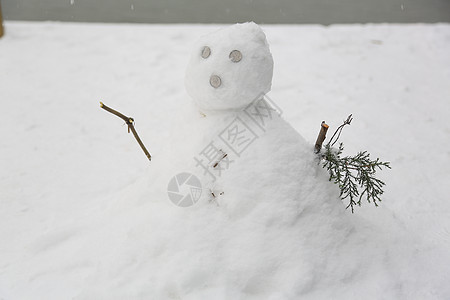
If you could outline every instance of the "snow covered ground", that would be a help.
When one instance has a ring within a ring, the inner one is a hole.
[[[234,217],[221,212],[223,207],[207,203],[198,203],[190,208],[178,208],[168,200],[164,178],[168,162],[159,160],[171,139],[172,118],[189,98],[184,90],[183,77],[192,44],[200,36],[222,26],[214,25],[122,25],[6,22],[6,35],[0,42],[0,100],[3,124],[0,130],[0,299],[299,299],[450,299],[450,174],[450,126],[447,122],[450,111],[450,24],[425,25],[263,26],[274,57],[275,67],[272,91],[269,95],[283,110],[283,117],[312,144],[315,140],[322,120],[326,120],[333,131],[351,112],[355,118],[351,126],[345,128],[342,138],[348,155],[362,149],[391,162],[392,170],[381,172],[380,176],[387,184],[382,204],[377,209],[367,202],[353,214],[346,210],[341,223],[351,224],[350,231],[336,231],[343,236],[326,235],[320,227],[328,222],[323,215],[317,220],[303,213],[293,224],[279,216],[270,221]],[[138,132],[154,157],[150,164],[120,120],[98,108],[99,100],[135,118]],[[180,149],[190,141],[188,136],[178,142]]]

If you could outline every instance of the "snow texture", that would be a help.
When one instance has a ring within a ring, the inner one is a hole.
[[[263,26],[275,63],[271,98],[282,109],[282,117],[274,116],[255,141],[239,156],[227,151],[234,161],[216,182],[205,183],[205,187],[225,192],[212,201],[207,189],[195,205],[185,208],[175,206],[167,197],[167,183],[175,174],[196,168],[194,159],[212,140],[225,149],[219,134],[240,113],[198,112],[183,88],[186,64],[197,37],[215,31],[220,25],[115,25],[6,22],[6,36],[0,40],[0,98],[4,121],[0,129],[0,299],[361,299],[450,299],[450,244],[449,125],[445,122],[450,112],[450,26],[446,24],[424,25]],[[393,169],[379,174],[388,183],[380,208],[366,203],[352,215],[337,198],[337,190],[309,153],[323,119],[334,129],[352,112],[355,119],[342,135],[348,155],[362,149],[391,162]],[[100,109],[98,100],[136,119],[136,128],[154,158],[150,164],[120,119]]]
[[[185,81],[187,90],[191,97],[202,109],[207,110],[232,109],[245,107],[259,95],[270,91],[273,71],[273,61],[265,35],[259,26],[254,23],[243,23],[227,27],[204,36],[195,44],[186,73]],[[210,84],[210,75],[221,77],[221,87],[213,88]],[[232,62],[229,57],[233,50],[239,51],[242,55],[242,59],[237,62]],[[209,47],[211,53],[206,59],[201,56],[202,50],[205,46]]]

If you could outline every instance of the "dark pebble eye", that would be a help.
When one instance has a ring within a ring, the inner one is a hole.
[[[236,63],[240,61],[241,61],[242,57],[242,55],[240,51],[238,50],[234,50],[230,52],[229,57],[231,61]]]
[[[205,59],[209,57],[211,53],[211,49],[207,46],[204,46],[201,53],[201,57]]]

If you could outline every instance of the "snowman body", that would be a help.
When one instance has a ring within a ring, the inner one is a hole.
[[[195,45],[186,73],[186,88],[193,101],[180,101],[172,112],[171,133],[166,151],[155,152],[150,188],[159,190],[152,199],[155,203],[151,234],[161,238],[153,243],[156,251],[163,254],[156,259],[164,262],[158,274],[171,293],[158,298],[176,295],[173,291],[180,291],[180,298],[185,292],[194,298],[215,298],[296,299],[323,286],[340,284],[358,272],[359,261],[355,257],[354,264],[342,259],[350,253],[358,253],[353,246],[364,242],[363,237],[354,243],[345,244],[355,231],[339,198],[339,189],[328,181],[327,173],[320,165],[311,145],[287,122],[282,118],[276,104],[265,94],[270,91],[273,67],[272,57],[263,32],[255,23],[234,25],[203,37]],[[198,181],[203,192],[193,205],[191,200],[198,194]],[[167,196],[161,201],[159,195]]]
[[[273,72],[273,61],[265,35],[261,28],[253,22],[234,25],[202,37],[195,45],[186,73],[185,82],[186,88],[194,103],[186,103],[179,110],[172,133],[181,137],[189,136],[189,143],[172,148],[171,163],[180,171],[189,172],[199,178],[203,186],[202,202],[212,201],[225,208],[234,217],[246,215],[275,201],[286,202],[280,206],[285,217],[287,207],[291,207],[294,214],[310,206],[325,210],[335,208],[336,190],[330,188],[326,176],[318,166],[317,158],[313,153],[313,147],[305,141],[303,137],[282,118],[276,104],[267,97],[266,93],[270,91]],[[322,189],[317,182],[323,183],[326,187],[323,191],[328,194],[322,203],[308,203],[308,199],[317,199],[308,195]],[[329,197],[334,204],[330,206]]]

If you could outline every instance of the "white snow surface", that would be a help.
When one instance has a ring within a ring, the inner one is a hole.
[[[185,84],[188,93],[199,107],[209,110],[232,109],[241,108],[246,106],[259,95],[270,91],[273,72],[273,61],[265,35],[260,27],[252,22],[236,24],[208,34],[200,38],[193,48],[189,64],[186,70]],[[221,79],[221,86],[214,88],[210,84],[210,75],[217,76]],[[240,61],[231,62],[230,55],[232,51],[239,51],[242,57]],[[205,46],[209,48],[209,56],[205,58],[201,54]]]
[[[169,178],[186,167],[216,133],[209,124],[217,116],[207,113],[205,118],[195,110],[183,84],[185,70],[191,50],[197,38],[224,25],[120,25],[6,22],[6,35],[0,42],[0,98],[3,115],[0,148],[0,299],[385,299],[450,299],[450,293],[450,175],[449,126],[446,122],[450,113],[450,25],[339,25],[331,26],[263,25],[275,61],[271,97],[282,110],[282,119],[271,125],[273,145],[260,137],[223,174],[224,195],[209,203],[206,190],[199,203],[187,208],[176,207],[168,198],[166,190]],[[352,214],[338,198],[338,188],[327,181],[326,172],[315,163],[310,152],[323,119],[334,130],[351,112],[354,117],[352,125],[345,128],[341,138],[349,155],[367,149],[374,156],[391,162],[393,169],[381,172],[380,176],[387,184],[380,207],[365,203]],[[152,163],[148,161],[121,120],[99,108],[99,101],[133,117],[139,134],[153,156]],[[293,158],[289,138],[296,145],[305,144]],[[255,159],[267,154],[267,162]],[[276,159],[293,165],[276,164]],[[306,141],[295,138],[297,131]]]

